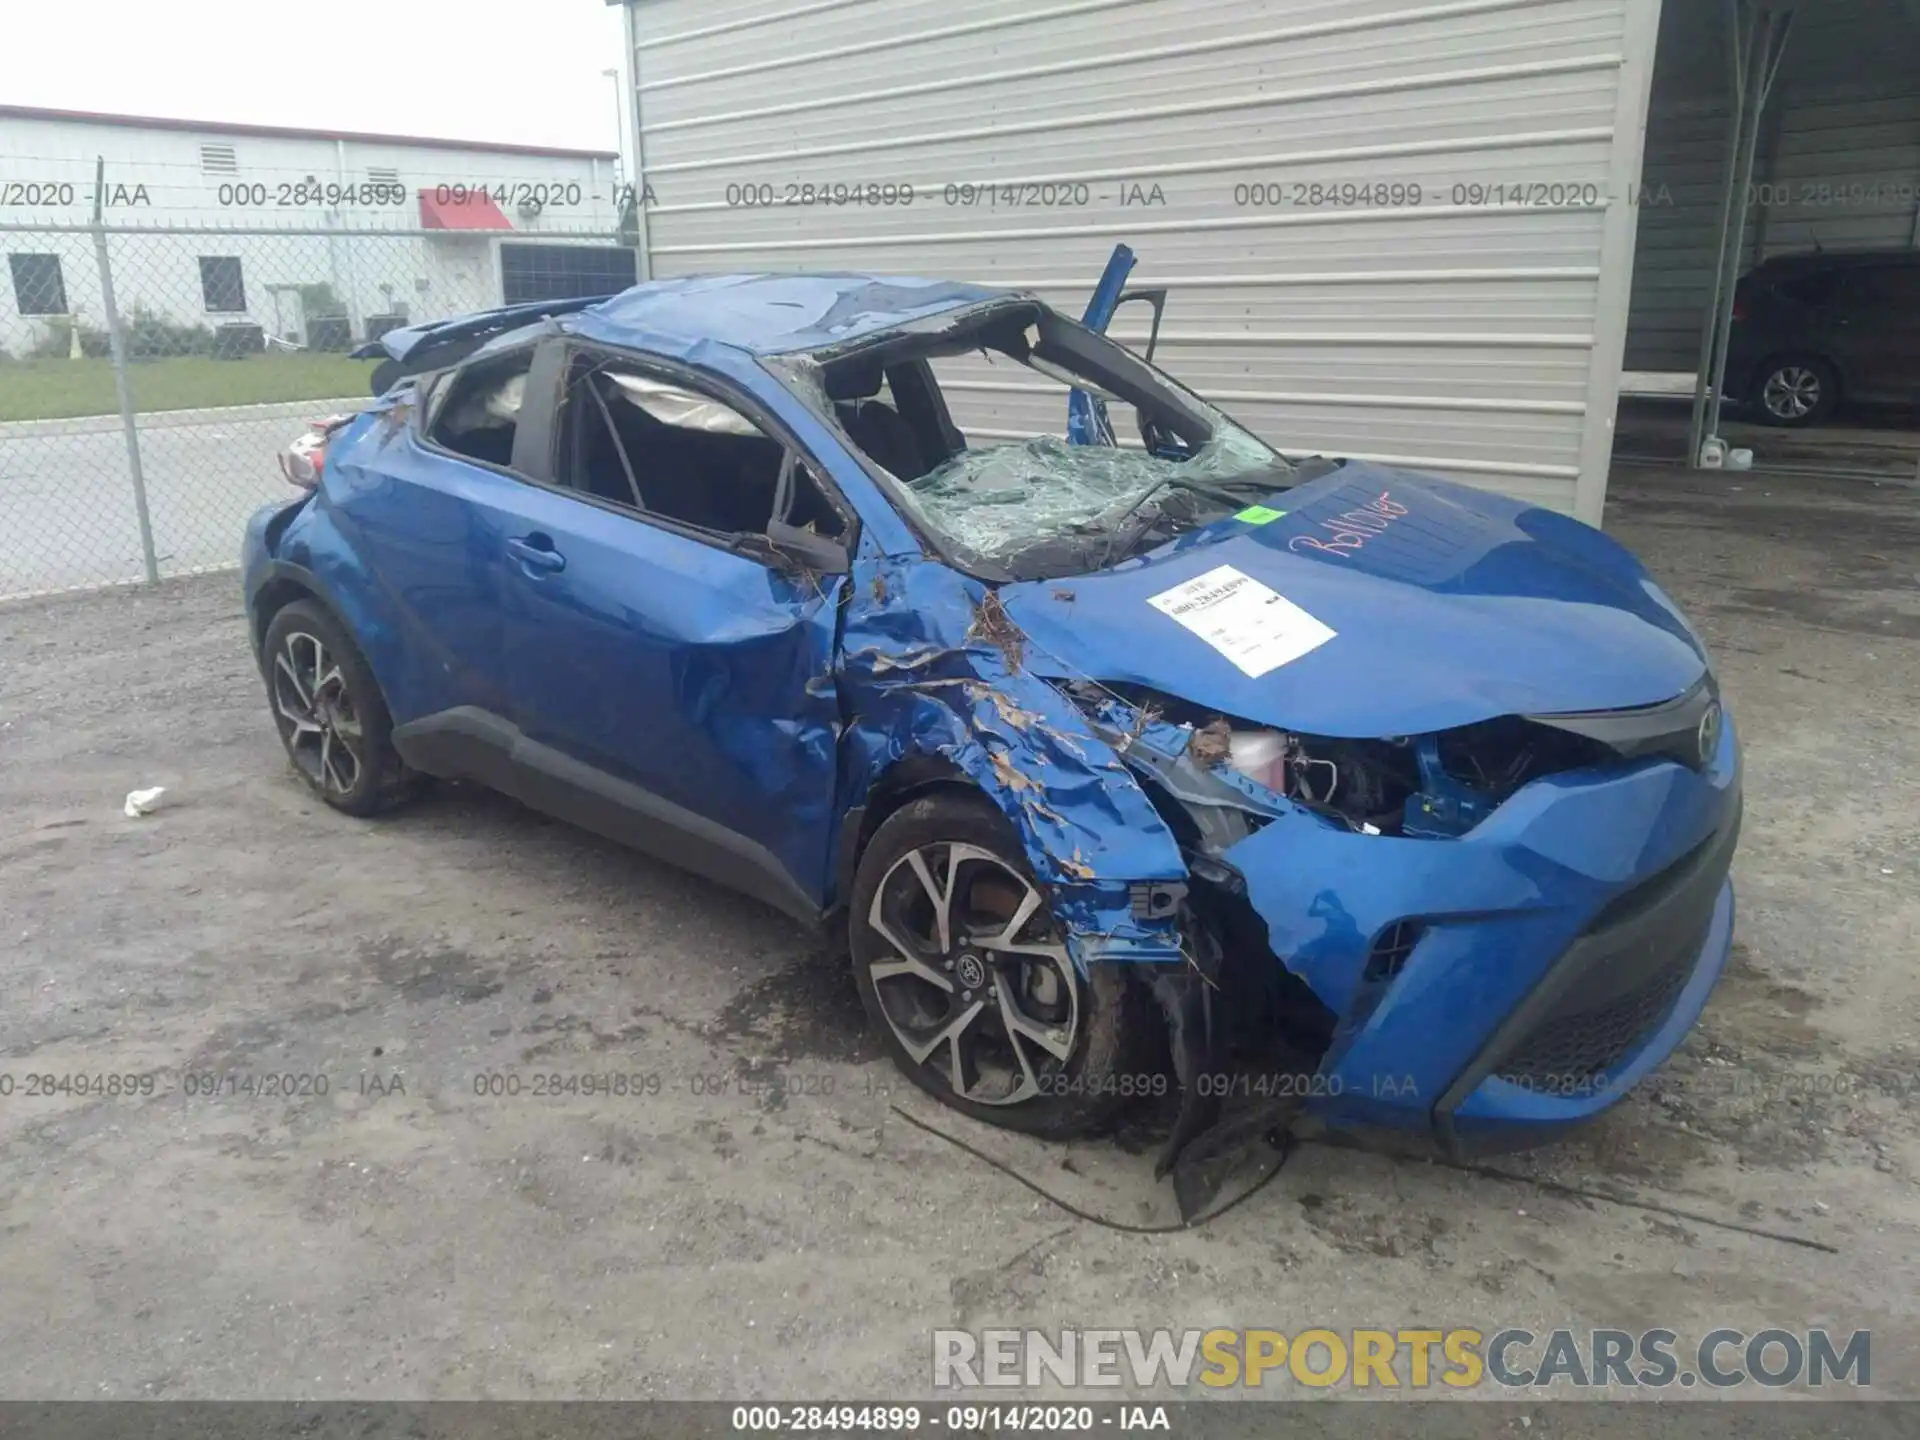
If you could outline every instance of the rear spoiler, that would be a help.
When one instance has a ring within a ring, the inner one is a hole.
[[[389,331],[349,352],[351,358],[382,360],[373,373],[373,394],[381,395],[399,379],[458,362],[501,334],[553,317],[576,313],[602,303],[612,297],[608,295],[529,302]]]

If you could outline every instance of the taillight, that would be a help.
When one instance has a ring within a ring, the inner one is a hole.
[[[277,460],[285,478],[296,487],[310,490],[316,488],[324,466],[325,438],[312,432],[306,432],[278,454]]]
[[[333,433],[355,418],[349,415],[332,415],[311,423],[308,429],[288,445],[276,458],[284,476],[295,487],[310,490],[315,489],[322,478],[328,443]]]

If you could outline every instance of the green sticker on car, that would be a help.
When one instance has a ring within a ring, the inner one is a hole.
[[[1241,522],[1252,525],[1265,525],[1282,518],[1287,512],[1283,510],[1270,508],[1263,505],[1254,505],[1237,513],[1233,518]]]

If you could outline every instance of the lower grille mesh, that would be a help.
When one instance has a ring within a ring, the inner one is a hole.
[[[1498,1069],[1499,1077],[1514,1085],[1545,1093],[1578,1093],[1622,1063],[1664,1019],[1692,974],[1692,960],[1706,940],[1704,933],[1677,949],[1673,960],[1630,991],[1596,1007],[1583,1011],[1553,1016],[1531,1032]]]

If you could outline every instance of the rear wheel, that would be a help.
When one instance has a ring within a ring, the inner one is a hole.
[[[293,768],[320,799],[346,813],[365,817],[416,794],[421,779],[401,763],[391,744],[391,721],[383,698],[363,657],[338,622],[315,602],[304,600],[289,603],[272,616],[263,645],[265,677],[273,718]]]
[[[1767,423],[1783,427],[1798,428],[1817,424],[1832,414],[1839,401],[1838,375],[1828,362],[1814,357],[1789,356],[1769,361],[1760,368],[1754,394],[1759,415]]]
[[[1004,817],[982,797],[946,791],[910,802],[881,825],[863,855],[850,904],[851,947],[860,997],[899,1067],[922,1089],[976,1119],[1046,1137],[1061,1138],[1097,1129],[1152,1082],[1140,1063],[1151,1034],[1142,998],[1110,964],[1083,976],[1069,956],[1063,931]]]

